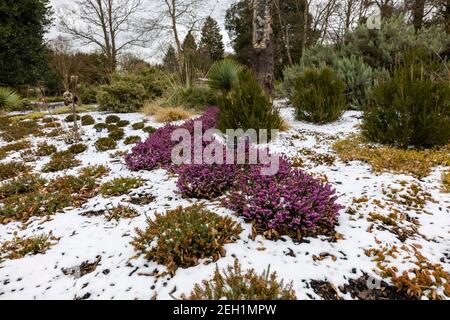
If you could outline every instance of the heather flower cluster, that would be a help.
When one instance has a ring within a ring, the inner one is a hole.
[[[279,172],[273,176],[261,175],[259,166],[251,166],[239,175],[232,188],[223,201],[226,207],[237,212],[246,219],[253,222],[257,231],[271,238],[288,235],[301,241],[302,237],[332,234],[340,211],[342,207],[336,203],[337,197],[330,184],[325,184],[301,170],[292,167],[288,160],[281,158]]]
[[[207,130],[215,127],[218,120],[219,110],[218,108],[209,108],[200,118],[188,121],[179,126],[169,124],[157,130],[152,134],[143,142],[138,143],[132,150],[132,152],[126,156],[125,160],[128,167],[132,170],[151,170],[159,168],[169,168],[172,163],[172,149],[178,142],[171,139],[172,132],[177,129],[186,129],[190,132],[192,137],[194,136],[194,125],[196,121],[202,123],[203,133]]]

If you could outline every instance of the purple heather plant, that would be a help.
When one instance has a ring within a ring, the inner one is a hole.
[[[171,155],[173,147],[179,142],[175,141],[171,141],[171,136],[173,131],[180,128],[187,129],[193,137],[194,127],[194,123],[201,120],[202,124],[203,132],[216,126],[219,112],[218,108],[213,107],[208,109],[202,116],[197,119],[188,121],[178,126],[169,124],[157,130],[152,134],[143,142],[138,143],[126,157],[125,160],[128,167],[132,170],[151,170],[159,168],[169,168],[172,162]]]
[[[288,160],[280,158],[280,168],[278,174],[271,176],[260,175],[260,167],[252,166],[241,174],[228,194],[223,201],[226,207],[237,212],[246,219],[253,222],[258,232],[270,237],[276,237],[287,235],[300,240],[304,237],[321,235],[331,235],[337,222],[338,214],[343,207],[336,203],[337,197],[330,184],[324,184],[319,180],[301,170],[292,167]]]

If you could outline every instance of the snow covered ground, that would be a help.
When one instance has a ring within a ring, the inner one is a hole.
[[[226,245],[226,257],[219,259],[216,264],[222,269],[238,258],[244,268],[253,268],[260,273],[269,267],[287,282],[293,281],[298,299],[320,299],[310,285],[310,280],[325,280],[337,287],[362,276],[363,272],[378,279],[375,262],[365,254],[365,250],[393,245],[419,248],[422,255],[432,263],[437,263],[450,273],[450,195],[441,192],[441,173],[445,168],[435,168],[429,177],[419,180],[411,176],[387,173],[373,174],[370,166],[360,162],[343,163],[337,156],[333,164],[315,163],[305,150],[320,154],[334,155],[331,146],[334,141],[358,131],[360,112],[347,112],[340,121],[329,125],[319,126],[293,120],[293,109],[285,108],[281,112],[291,125],[291,129],[269,145],[272,150],[289,156],[303,158],[305,170],[316,175],[325,176],[336,189],[339,196],[339,203],[347,208],[342,210],[336,230],[340,235],[335,242],[320,237],[298,244],[287,238],[277,241],[270,241],[258,236],[254,241],[250,239],[251,225],[214,202],[206,202],[208,207],[219,214],[231,216],[241,223],[244,230],[236,243]],[[89,144],[89,149],[77,157],[84,166],[102,164],[111,168],[110,174],[103,178],[103,182],[119,177],[139,177],[145,180],[145,185],[133,191],[132,194],[151,194],[156,200],[146,205],[129,204],[130,195],[112,198],[95,197],[80,208],[68,209],[49,218],[33,218],[26,224],[15,222],[0,226],[0,243],[17,235],[24,236],[51,232],[60,241],[45,253],[0,263],[0,299],[71,299],[78,298],[101,299],[173,299],[189,293],[195,284],[211,277],[216,267],[215,263],[178,270],[173,278],[156,276],[165,267],[141,258],[132,259],[136,254],[130,243],[135,233],[135,228],[145,228],[147,217],[152,218],[154,213],[189,205],[193,200],[182,199],[177,192],[176,178],[163,170],[132,172],[125,166],[123,156],[114,158],[109,155],[118,151],[129,151],[132,147],[119,142],[117,150],[98,153],[93,145],[97,138],[108,133],[99,133],[91,127],[84,127],[84,143]],[[417,183],[434,201],[428,201],[423,209],[415,209],[394,201],[383,190],[391,189],[400,190],[405,183]],[[370,213],[388,215],[393,207],[407,215],[408,219],[399,222],[402,227],[413,229],[414,233],[402,241],[391,229],[371,220]],[[100,216],[84,216],[83,213],[121,203],[139,210],[140,217],[109,222]],[[96,270],[82,276],[66,274],[61,271],[80,266],[83,262],[96,263]],[[405,252],[390,260],[401,271],[410,268],[411,262],[404,262]],[[37,137],[32,140],[35,145],[43,141],[54,144],[61,150],[67,148],[62,140]],[[120,114],[121,118],[132,123],[140,121],[145,117],[140,114]],[[80,167],[62,172],[42,175],[49,178],[64,174],[78,174]],[[143,139],[148,135],[129,126],[125,128],[126,136],[139,134]],[[39,172],[50,157],[43,157],[34,164],[34,171]],[[91,113],[98,122],[103,121],[107,114]],[[19,159],[19,153],[12,153],[3,162]],[[149,118],[146,125],[161,126]],[[349,294],[340,293],[343,298],[352,299]],[[7,144],[0,140],[0,146]]]

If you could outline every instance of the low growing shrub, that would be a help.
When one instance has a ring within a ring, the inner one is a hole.
[[[55,172],[64,170],[72,168],[80,165],[81,163],[80,161],[75,158],[74,154],[69,151],[59,151],[61,152],[54,153],[50,159],[50,161],[43,167],[42,171],[47,173],[50,172]]]
[[[217,98],[215,94],[211,89],[206,86],[195,86],[181,87],[175,87],[172,93],[169,97],[164,103],[166,106],[177,107],[183,107],[187,109],[200,110],[204,110],[210,107],[217,105]]]
[[[20,141],[13,143],[8,144],[1,147],[0,148],[0,160],[5,158],[10,152],[14,152],[19,151],[26,149],[31,148],[31,143],[27,140],[22,140],[24,141]]]
[[[124,130],[119,128],[119,129],[114,130],[109,133],[108,136],[109,138],[114,140],[115,141],[119,141],[123,139],[125,135],[125,134]]]
[[[73,154],[80,154],[86,151],[88,147],[86,146],[88,145],[83,144],[79,143],[81,144],[77,144],[71,145],[68,149],[68,151]]]
[[[147,95],[146,91],[143,85],[139,83],[133,78],[120,78],[118,79],[114,79],[110,85],[101,86],[97,95],[97,99],[99,106],[99,110],[104,111],[109,111],[122,113],[131,112],[135,112],[142,108]]]
[[[192,115],[189,111],[183,108],[179,107],[162,107],[157,110],[154,116],[156,121],[159,122],[171,122],[189,119]]]
[[[120,128],[122,128],[127,126],[131,123],[127,120],[121,120],[117,121],[116,125]]]
[[[276,272],[270,274],[270,265],[268,270],[259,275],[253,269],[248,270],[244,273],[238,260],[236,259],[233,266],[228,266],[227,269],[220,272],[217,267],[211,280],[205,280],[200,284],[196,284],[190,296],[181,298],[192,300],[245,300],[249,301],[254,300],[297,300],[296,295],[292,283],[285,286],[283,280],[278,281]]]
[[[436,79],[434,74],[428,74],[428,68],[432,68],[428,62],[416,62],[410,65],[399,66],[394,71],[391,79],[379,82],[373,87],[370,102],[364,113],[363,124],[363,134],[372,141],[406,148],[411,146],[428,148],[450,143],[450,82],[446,79]]]
[[[57,150],[56,146],[47,144],[48,143],[42,143],[37,146],[37,151],[36,149],[35,155],[41,157],[45,156],[49,156],[57,152]]]
[[[98,151],[106,151],[115,149],[117,146],[117,144],[115,140],[110,138],[102,137],[104,138],[100,138],[95,142],[95,146],[97,150]]]
[[[292,99],[292,103],[296,111],[296,119],[317,123],[326,123],[338,120],[342,115],[346,108],[345,85],[338,75],[329,67],[325,67],[318,69],[308,69],[296,80]]]
[[[139,213],[134,209],[130,207],[127,207],[119,205],[119,206],[107,209],[107,211],[105,215],[105,219],[109,221],[115,220],[118,221],[122,219],[131,219],[139,216]]]
[[[111,124],[113,123],[117,124],[120,120],[121,121],[120,117],[116,115],[108,115],[105,120],[106,125],[107,124]]]
[[[96,131],[101,131],[105,129],[107,129],[107,124],[105,123],[98,123],[94,125],[94,129],[98,130]]]
[[[143,122],[140,122],[132,124],[132,128],[135,130],[141,130],[145,128],[145,123]]]
[[[151,126],[146,126],[148,127],[144,127],[142,130],[147,133],[150,134],[154,133],[154,131],[155,133],[157,129]]]
[[[124,143],[126,145],[136,144],[137,143],[141,141],[141,138],[138,136],[129,136],[125,138]]]
[[[154,220],[147,220],[148,226],[144,231],[137,229],[137,236],[132,243],[137,251],[145,256],[146,259],[165,265],[170,273],[174,274],[179,267],[185,268],[197,265],[200,259],[210,258],[214,261],[225,255],[224,244],[235,242],[242,230],[239,224],[228,217],[222,217],[212,212],[208,211],[200,205],[195,205],[184,209],[181,207],[175,210],[169,211],[164,215],[156,214]]]
[[[137,178],[131,178],[117,178],[103,184],[100,188],[100,193],[104,196],[109,196],[107,197],[116,196],[120,196],[126,194],[133,189],[137,188],[143,185],[143,181]]]
[[[81,124],[84,126],[94,125],[95,123],[95,119],[90,115],[85,115],[81,117]]]
[[[76,118],[77,122],[78,121],[82,118],[78,115],[76,115],[76,117],[74,117],[74,115],[73,114],[69,114],[69,115],[65,117],[64,121],[67,122],[74,122],[74,119]]]
[[[24,257],[28,255],[32,255],[43,254],[52,246],[56,244],[56,238],[50,235],[44,234],[39,235],[35,235],[30,237],[14,237],[11,241],[6,241],[0,245],[0,261],[8,259],[19,259]]]
[[[23,163],[24,162],[16,162],[12,161],[14,162],[0,163],[0,181],[6,180],[20,175],[29,171],[31,168]]]
[[[43,179],[36,175],[25,174],[25,175],[20,176],[9,182],[4,184],[0,185],[0,201],[11,196],[16,195],[23,194],[31,192],[40,190],[46,184],[46,180]]]

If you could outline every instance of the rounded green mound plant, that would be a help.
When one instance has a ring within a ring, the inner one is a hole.
[[[67,122],[74,122],[75,117],[73,116],[75,115],[71,114],[67,116],[66,117],[64,121]],[[76,115],[76,120],[80,120],[82,118],[78,115]]]
[[[137,143],[141,141],[141,137],[137,136],[127,136],[129,137],[125,138],[124,143],[126,145],[136,144]]]
[[[35,155],[41,157],[45,156],[49,156],[57,152],[57,150],[56,146],[47,144],[48,143],[42,143],[37,146],[37,151],[36,149]]]
[[[53,154],[49,162],[43,167],[42,171],[47,173],[50,172],[55,172],[73,168],[80,165],[81,163],[80,161],[75,158],[74,154],[69,151],[61,151]]]
[[[274,107],[269,98],[263,91],[257,82],[250,70],[243,70],[239,76],[239,84],[229,94],[222,96],[219,100],[220,113],[219,118],[219,129],[224,132],[228,129],[242,129],[246,132],[249,128],[257,131],[261,129],[271,130],[280,128],[282,124],[282,119],[279,114],[279,111]]]
[[[84,126],[94,125],[95,123],[95,122],[94,118],[90,115],[85,115],[81,117],[81,124]]]
[[[137,122],[139,123],[134,123],[132,126],[133,129],[136,130],[140,130],[145,128],[145,123],[141,122]]]
[[[121,120],[117,121],[116,125],[120,128],[122,128],[127,126],[131,123],[127,120]]]
[[[20,100],[20,96],[13,90],[9,88],[4,87],[0,87],[0,110],[5,110],[13,107],[19,104]]]
[[[192,300],[297,300],[296,295],[292,283],[285,286],[283,280],[279,281],[276,272],[270,273],[270,267],[260,275],[256,273],[253,268],[244,272],[238,260],[235,258],[234,266],[229,266],[224,270],[221,273],[217,267],[211,280],[205,280],[200,284],[196,284],[190,296],[181,298]]]
[[[123,79],[122,78],[115,80],[109,85],[101,86],[97,95],[97,99],[99,106],[99,110],[104,111],[109,111],[122,113],[131,112],[135,112],[141,109],[147,96],[146,90],[142,84],[138,83],[135,79],[131,78]]]
[[[385,81],[381,81],[373,87],[370,101],[364,112],[363,123],[363,132],[365,137],[372,141],[406,148],[411,146],[424,148],[448,144],[450,140],[450,83],[448,78],[442,79],[436,77],[434,72],[428,72],[433,68],[428,62],[416,61],[416,62],[399,66],[395,69],[391,78]]]
[[[97,150],[98,151],[106,151],[115,149],[117,146],[117,145],[116,141],[108,137],[102,137],[104,138],[100,138],[95,142],[95,146]]]
[[[211,67],[208,73],[208,83],[210,88],[224,92],[229,92],[238,84],[239,80],[239,74],[243,68],[236,61],[229,59],[225,59],[220,61],[215,62]]]
[[[146,126],[148,127],[144,127],[142,130],[147,133],[150,134],[154,133],[156,130],[157,129],[151,126]]]
[[[119,141],[123,139],[125,135],[124,130],[119,128],[120,129],[113,130],[109,133],[108,137],[116,141]]]
[[[71,145],[68,149],[69,152],[73,154],[80,154],[86,151],[88,147],[84,144],[73,144],[75,145]]]
[[[239,224],[228,217],[222,217],[212,212],[208,211],[201,205],[194,205],[187,208],[180,207],[174,210],[166,212],[164,215],[156,214],[154,220],[147,220],[148,225],[146,230],[137,230],[137,236],[132,243],[137,251],[145,256],[146,259],[165,265],[173,275],[179,267],[185,268],[197,265],[200,259],[210,258],[214,261],[225,255],[224,245],[235,241],[239,236],[242,230]]]
[[[185,107],[186,109],[203,110],[209,107],[217,104],[216,96],[213,90],[206,86],[198,85],[193,85],[189,86],[177,86],[173,89],[171,93],[167,99],[164,103],[165,105],[174,107],[181,106]]]
[[[104,123],[98,123],[94,125],[94,129],[98,130],[96,131],[101,131],[105,129],[107,129],[108,125]]]
[[[121,120],[119,116],[115,115],[108,115],[105,120],[105,123],[108,124],[116,123],[116,124]]]
[[[342,115],[346,108],[346,98],[344,93],[346,88],[344,83],[334,70],[329,67],[324,67],[320,68],[314,68],[306,69],[302,75],[296,79],[293,95],[292,103],[296,111],[296,119],[320,124],[332,122],[338,120]]]
[[[103,184],[100,188],[100,193],[105,196],[120,196],[126,194],[133,189],[137,188],[143,185],[143,181],[137,178],[129,177],[131,178],[117,178]]]

